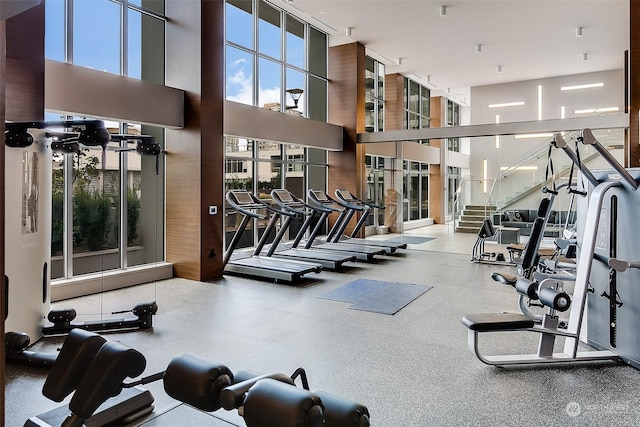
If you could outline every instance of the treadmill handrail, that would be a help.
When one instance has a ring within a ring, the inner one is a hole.
[[[308,192],[309,198],[315,205],[323,207],[328,210],[327,213],[334,212],[341,212],[344,210],[338,207],[330,206],[328,203],[332,203],[338,206],[341,206],[336,200],[332,198],[325,192],[321,190],[309,190]],[[327,203],[319,200],[316,194],[317,192],[322,193],[327,200]]]
[[[274,202],[283,209],[291,211],[301,216],[305,216],[316,208],[308,204],[300,199],[294,195],[289,191],[285,189],[275,189],[271,191],[271,197]],[[292,198],[293,202],[286,202],[281,199],[279,192],[286,192]],[[303,209],[299,209],[302,207]]]
[[[249,209],[266,209],[271,212],[291,217],[297,215],[294,213],[289,211],[285,211],[274,207],[263,200],[257,197],[253,194],[245,190],[232,190],[227,193],[226,198],[229,203],[233,208],[254,218],[263,219],[267,217],[267,215],[259,214]],[[241,192],[248,194],[254,202],[251,204],[239,204],[233,194]]]
[[[362,211],[368,208],[368,206],[365,207],[361,204],[354,204],[344,198],[342,194],[343,190],[353,197],[353,202],[360,203],[359,199],[356,198],[347,190],[336,189],[334,193],[336,197],[339,204],[349,209],[357,210],[358,211]]]
[[[365,200],[359,198],[354,195],[349,190],[343,189],[336,189],[335,193],[336,197],[340,200],[341,199],[345,201],[346,202],[348,202],[348,200],[344,199],[342,195],[342,192],[346,192],[350,195],[351,199],[357,203],[360,203],[371,208],[385,209],[385,205],[378,205],[372,202]]]

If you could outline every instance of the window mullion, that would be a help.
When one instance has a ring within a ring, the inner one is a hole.
[[[74,0],[67,0],[65,3],[65,38],[65,62],[69,63],[73,63],[73,10]]]
[[[120,74],[123,75],[128,76],[128,27],[128,7],[127,0],[121,4],[121,16],[120,43],[121,61]]]

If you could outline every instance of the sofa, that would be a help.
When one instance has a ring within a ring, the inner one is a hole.
[[[538,210],[510,209],[493,215],[493,222],[495,226],[514,228],[520,228],[520,236],[530,236],[534,221],[538,215]],[[545,227],[544,237],[559,237],[563,229],[566,222],[568,211],[558,211],[552,210],[550,213],[546,229]],[[570,224],[575,223],[576,215],[575,211],[570,211]]]

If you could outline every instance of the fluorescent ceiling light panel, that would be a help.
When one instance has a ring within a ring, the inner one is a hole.
[[[512,170],[521,171],[529,171],[538,170],[538,167],[534,165],[532,166],[527,166],[507,167],[501,167],[500,169],[503,171],[507,170],[512,171]]]
[[[539,138],[543,138],[552,137],[554,133],[532,133],[530,134],[523,134],[515,135],[515,139],[520,139]]]
[[[619,107],[603,107],[601,108],[596,108],[586,109],[576,110],[575,109],[574,114],[582,114],[595,113],[599,113],[612,112],[619,111]]]
[[[600,87],[601,87],[605,86],[603,82],[600,82],[596,83],[578,85],[568,86],[561,87],[561,91],[577,90],[584,89]]]
[[[525,102],[523,101],[518,101],[516,102],[502,103],[496,104],[492,104],[488,105],[488,108],[497,108],[508,107],[525,105]]]

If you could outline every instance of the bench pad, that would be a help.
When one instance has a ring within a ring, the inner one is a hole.
[[[486,332],[506,330],[515,330],[532,328],[534,325],[534,321],[529,317],[522,314],[500,313],[485,313],[481,314],[468,314],[463,316],[461,320],[464,325],[471,330],[481,332]]]

